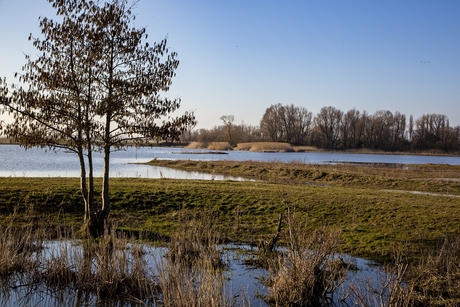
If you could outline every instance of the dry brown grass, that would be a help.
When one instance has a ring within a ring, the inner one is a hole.
[[[251,142],[247,143],[238,143],[236,149],[239,150],[245,150],[259,152],[294,152],[294,148],[288,143],[268,142]]]
[[[157,265],[159,284],[162,291],[162,305],[167,307],[178,306],[194,306],[198,307],[213,306],[247,306],[247,300],[239,292],[240,301],[238,302],[227,293],[224,273],[225,265],[222,261],[222,251],[218,248],[216,232],[209,218],[203,216],[190,219],[186,217],[181,220],[180,226],[168,247],[168,251],[165,257],[159,258]]]
[[[227,142],[211,142],[207,147],[207,149],[212,150],[231,150],[232,148],[232,146]]]
[[[391,307],[400,307],[423,306],[417,295],[413,289],[412,285],[407,284],[406,280],[407,276],[407,270],[409,266],[402,250],[396,250],[394,256],[394,261],[392,264],[383,266],[377,271],[377,275],[372,279],[367,279],[360,283],[355,281],[351,284],[349,296],[355,306],[366,307],[378,306]]]
[[[226,291],[225,265],[222,261],[222,251],[218,248],[215,230],[209,218],[199,217],[199,219],[185,218],[181,222],[176,234],[171,239],[167,253],[158,252],[158,248],[136,243],[124,234],[114,232],[96,240],[89,239],[78,240],[70,232],[55,240],[46,242],[41,239],[46,237],[45,231],[32,226],[19,229],[10,227],[0,229],[0,291],[6,295],[17,288],[18,277],[26,294],[22,300],[25,306],[34,301],[38,288],[45,286],[49,295],[58,297],[79,295],[88,306],[96,298],[106,306],[127,306],[131,302],[142,305],[186,307],[248,306],[248,299],[240,293],[234,297]],[[47,303],[52,304],[53,299],[46,297]],[[156,265],[152,265],[152,258]]]
[[[0,227],[0,279],[8,278],[15,274],[32,271],[38,267],[39,262],[31,257],[32,253],[41,248],[43,232],[39,231],[33,231],[32,227],[19,228],[10,226],[8,227]]]
[[[311,232],[307,231],[304,225],[297,220],[295,214],[290,214],[288,218],[289,243],[286,252],[280,252],[267,261],[269,274],[264,283],[268,286],[268,295],[264,298],[270,306],[323,306],[332,298],[335,290],[345,279],[349,266],[342,258],[337,255],[340,233],[341,232],[324,228]]]
[[[293,146],[294,150],[297,152],[315,152],[324,151],[314,146]]]
[[[420,301],[424,303],[428,302],[427,298],[429,297],[431,306],[459,306],[460,302],[460,236],[455,235],[453,236],[447,236],[444,241],[435,252],[429,253],[428,255],[421,258],[418,264],[409,268],[408,279],[408,284],[418,292]]]
[[[191,149],[201,149],[206,148],[206,144],[202,142],[191,142],[184,148]]]
[[[12,144],[12,141],[9,139],[4,137],[0,137],[0,144]]]

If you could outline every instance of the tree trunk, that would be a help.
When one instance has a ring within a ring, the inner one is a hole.
[[[85,210],[84,220],[86,224],[90,218],[90,206],[87,187],[86,182],[86,171],[84,158],[82,150],[79,150],[78,155],[80,166],[80,188],[82,196],[84,201],[85,209]]]
[[[102,198],[102,217],[106,220],[108,219],[110,211],[109,187],[109,172],[110,150],[110,146],[105,146],[104,153],[104,164],[103,177]]]

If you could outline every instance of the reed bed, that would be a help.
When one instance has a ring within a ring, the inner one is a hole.
[[[250,142],[248,143],[238,143],[236,149],[237,150],[244,150],[258,152],[293,152],[295,151],[293,147],[288,143],[268,142]]]
[[[295,151],[296,152],[316,152],[325,151],[314,146],[293,146],[293,148]]]
[[[137,243],[124,234],[114,232],[96,240],[79,240],[74,237],[72,230],[52,241],[46,240],[49,230],[37,228],[36,222],[22,227],[0,227],[0,287],[3,297],[7,297],[9,292],[21,289],[22,305],[42,305],[33,303],[33,296],[37,291],[53,297],[44,301],[43,306],[68,304],[78,306],[104,302],[105,306],[197,306],[250,306],[250,300],[244,292],[230,294],[226,286],[226,274],[227,264],[220,244],[218,224],[205,213],[191,213],[179,211],[176,215],[179,225],[175,230],[165,248],[161,252],[149,245]],[[288,214],[287,226],[282,235],[289,238],[282,248],[260,250],[259,257],[266,257],[264,263],[269,273],[263,280],[269,290],[264,298],[268,306],[331,306],[335,289],[342,285],[348,270],[353,266],[337,253],[341,231],[323,227],[315,230],[309,229],[307,223],[300,220],[299,215]],[[460,301],[460,262],[460,239],[457,235],[446,238],[437,251],[421,258],[417,265],[407,260],[407,250],[396,250],[394,262],[382,268],[376,279],[362,284],[352,283],[346,293],[353,306],[369,307],[374,306],[457,306]],[[66,298],[77,297],[79,303],[70,303]],[[64,233],[59,229],[56,234]]]
[[[423,305],[438,306],[459,306],[460,302],[460,235],[447,235],[441,245],[433,251],[420,258],[417,264],[408,267],[407,282],[418,294],[418,299]]]
[[[11,228],[0,228],[0,286],[6,300],[10,291],[22,291],[16,296],[22,296],[21,305],[37,305],[37,291],[47,293],[42,305],[60,305],[64,297],[78,297],[79,303],[75,306],[90,305],[96,302],[104,302],[104,306],[129,306],[133,305],[193,307],[210,306],[249,306],[248,300],[241,295],[238,301],[226,291],[225,264],[222,260],[222,252],[219,248],[213,227],[204,217],[199,220],[189,219],[181,223],[176,233],[167,245],[167,252],[158,252],[158,248],[136,243],[121,233],[106,233],[103,237],[96,240],[90,239],[78,240],[71,233],[51,241],[43,241],[44,233],[30,226],[21,229]]]
[[[41,248],[41,244],[43,235],[43,232],[39,231],[35,231],[30,227],[24,228],[14,227],[11,225],[7,227],[0,227],[0,278],[4,281],[17,273],[21,274],[27,272],[32,271],[38,267],[39,262],[31,256],[31,255]]]
[[[195,142],[191,142],[184,148],[191,149],[201,149],[206,148],[206,147],[205,143],[201,142],[197,142],[193,141]]]
[[[207,149],[212,150],[232,150],[232,146],[227,142],[211,142],[207,147]]]
[[[295,214],[289,214],[288,219],[288,231],[289,239],[287,250],[278,252],[266,262],[268,267],[269,274],[263,282],[268,286],[268,293],[265,297],[265,301],[271,306],[326,306],[331,303],[335,291],[344,281],[350,265],[337,254],[340,232],[324,228],[311,232],[306,229],[306,224],[302,225],[296,218]]]
[[[367,279],[359,283],[355,281],[351,286],[349,290],[349,296],[354,306],[367,307],[379,306],[388,307],[400,307],[423,306],[416,292],[411,285],[406,282],[407,278],[407,272],[409,265],[403,251],[399,249],[394,252],[394,260],[391,264],[385,265],[379,268],[376,276],[373,280]]]
[[[226,265],[222,260],[222,251],[218,246],[218,241],[215,228],[209,218],[204,215],[198,218],[189,219],[188,217],[181,219],[180,226],[173,235],[165,257],[158,259],[156,264],[158,272],[159,285],[162,290],[161,303],[165,307],[176,306],[191,306],[195,307],[206,306],[248,306],[248,301],[242,293],[239,301],[226,290],[226,282],[225,273]]]

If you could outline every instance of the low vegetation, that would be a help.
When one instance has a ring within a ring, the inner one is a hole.
[[[191,142],[184,148],[191,149],[199,149],[218,150],[231,150],[232,146],[227,142],[213,142],[209,143],[197,142]]]
[[[270,142],[252,142],[250,143],[239,143],[236,148],[238,150],[244,150],[260,152],[291,152],[295,151],[293,147],[288,143]]]
[[[200,250],[208,253],[209,265],[219,268],[214,249],[205,245],[211,242],[240,241],[263,247],[265,242],[272,242],[274,231],[279,223],[279,216],[295,212],[297,221],[304,221],[298,235],[321,233],[322,229],[340,230],[340,235],[329,236],[333,241],[334,251],[363,257],[389,264],[387,271],[396,274],[382,276],[382,282],[391,293],[404,295],[406,303],[391,304],[387,302],[382,306],[416,306],[416,301],[425,306],[453,306],[460,301],[460,286],[458,230],[460,207],[459,167],[447,165],[312,165],[296,163],[166,161],[156,160],[151,164],[211,173],[241,176],[257,180],[242,182],[128,178],[114,178],[110,196],[113,207],[111,217],[120,233],[129,233],[145,239],[164,240],[168,238],[177,243],[170,248],[177,251],[175,259],[189,259]],[[21,241],[28,233],[39,236],[33,240],[40,242],[39,238],[53,238],[81,226],[83,209],[77,178],[20,178],[0,178],[0,223],[2,227],[2,239],[9,236],[12,230],[18,227],[31,227],[13,244],[1,241],[2,254],[12,261],[1,261],[1,275],[6,276],[16,271],[30,271],[37,263],[18,261],[26,258],[22,253],[35,247]],[[275,263],[294,263],[287,252],[284,258],[272,258],[271,275],[267,282],[281,289],[293,282],[286,279],[296,274],[276,267]],[[195,235],[187,217],[205,214],[213,223],[199,229],[213,229],[214,239],[200,237],[200,245],[189,244]],[[352,296],[363,306],[372,306],[381,294],[374,292],[370,283],[367,290],[355,288]],[[288,247],[293,245],[293,231],[283,223],[283,229],[278,235],[276,244]],[[270,292],[267,300],[273,302],[287,299],[283,293]],[[173,284],[174,280],[163,280],[165,284]],[[311,286],[305,286],[301,291],[310,291]],[[176,240],[179,232],[185,240]],[[294,303],[296,296],[289,296]]]

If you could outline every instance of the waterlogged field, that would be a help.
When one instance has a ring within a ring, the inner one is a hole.
[[[422,297],[434,297],[451,305],[459,302],[458,287],[460,244],[458,238],[458,228],[460,216],[460,166],[442,165],[309,165],[298,163],[239,162],[223,161],[176,161],[156,160],[149,163],[160,166],[247,178],[254,181],[178,180],[166,179],[112,178],[111,183],[112,218],[118,230],[146,240],[165,240],[180,229],[186,219],[205,216],[210,221],[217,242],[242,242],[265,249],[276,235],[281,213],[283,217],[276,246],[283,247],[293,246],[292,218],[300,223],[301,233],[307,237],[325,229],[333,233],[336,244],[334,251],[386,263],[395,263],[396,276],[403,276],[409,288]],[[45,227],[51,237],[56,235],[56,229],[78,229],[82,223],[83,207],[80,199],[78,178],[22,178],[0,178],[0,201],[1,225],[13,225],[23,227]],[[427,305],[429,300],[417,299]]]
[[[206,212],[214,217],[223,239],[257,244],[276,230],[279,213],[294,212],[306,220],[309,228],[314,229],[321,226],[335,227],[342,231],[341,251],[380,261],[390,258],[394,244],[414,245],[412,251],[416,254],[426,247],[433,247],[448,234],[457,232],[460,219],[460,166],[436,165],[413,165],[401,167],[340,165],[307,165],[291,163],[176,161],[155,160],[150,163],[157,165],[197,171],[243,177],[259,180],[246,182],[222,181],[122,178],[112,178],[111,185],[112,216],[122,230],[141,231],[155,235],[166,235],[178,225],[180,214]],[[15,218],[29,220],[24,214],[32,207],[35,214],[45,214],[58,220],[65,219],[67,223],[78,225],[83,215],[83,205],[80,199],[78,178],[16,178],[0,178],[0,212],[4,221],[8,221],[15,210],[22,213]]]

